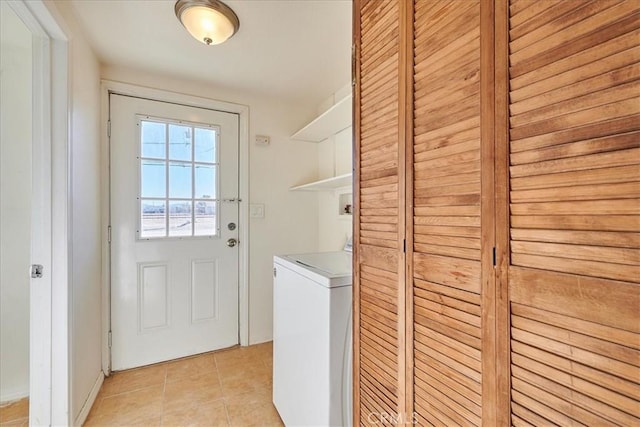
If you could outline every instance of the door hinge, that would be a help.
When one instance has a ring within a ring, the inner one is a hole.
[[[273,271],[273,276],[276,277],[277,277],[277,270],[274,266]]]
[[[493,247],[492,252],[492,261],[494,268],[497,264],[497,262],[496,257],[497,259],[496,251],[496,247]]]
[[[112,331],[109,331],[108,334],[108,348],[111,348],[112,346]]]
[[[403,239],[403,253],[406,253],[406,239]]]
[[[111,243],[112,239],[112,227],[110,226],[108,226],[108,231],[107,229],[108,235],[108,243]]]
[[[107,123],[107,136],[110,137],[111,137],[111,120],[108,120]]]
[[[352,86],[356,86],[356,45],[352,44],[351,58],[352,64]]]

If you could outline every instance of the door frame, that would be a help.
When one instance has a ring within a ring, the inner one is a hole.
[[[111,373],[111,357],[109,332],[111,328],[111,270],[109,228],[111,223],[110,212],[110,179],[109,164],[110,160],[109,121],[109,97],[110,93],[144,98],[161,102],[168,102],[193,107],[209,109],[238,114],[239,118],[239,196],[242,201],[239,205],[240,241],[238,280],[239,312],[238,320],[240,346],[249,345],[249,292],[248,285],[249,237],[249,106],[178,93],[108,80],[101,80],[101,180],[102,184],[101,189],[102,233],[102,272],[102,369],[106,376]]]
[[[11,0],[7,3],[23,21],[33,35],[32,128],[33,166],[32,211],[31,262],[44,264],[44,277],[30,283],[30,335],[29,416],[31,425],[69,425],[70,380],[69,355],[70,338],[69,333],[70,322],[69,309],[69,269],[71,245],[69,238],[70,223],[69,210],[70,201],[69,128],[69,91],[71,86],[69,71],[69,41],[65,30],[61,24],[63,20],[54,8],[50,8],[41,0]]]

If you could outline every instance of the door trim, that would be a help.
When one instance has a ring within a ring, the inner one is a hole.
[[[109,94],[114,93],[189,106],[238,114],[239,118],[239,197],[243,201],[239,206],[239,221],[242,225],[239,238],[242,243],[239,253],[239,341],[241,346],[247,346],[249,342],[249,291],[248,287],[249,233],[249,128],[249,106],[216,100],[107,80],[101,81],[101,145],[101,179],[102,183],[101,200],[103,242],[102,269],[102,332],[103,372],[109,376],[111,369],[111,356],[109,346],[109,333],[111,321],[110,293],[111,285],[111,269],[108,229],[110,222],[110,191],[108,122],[109,118]]]
[[[68,38],[62,24],[63,20],[54,8],[50,9],[42,0],[29,1],[11,0],[9,4],[33,34],[33,139],[34,189],[32,193],[33,207],[37,206],[42,214],[38,221],[32,221],[32,238],[31,259],[45,265],[45,275],[38,281],[39,289],[31,284],[30,307],[30,395],[29,416],[31,425],[69,425],[70,382],[69,355],[70,342],[69,330],[70,326],[69,307],[70,294],[69,283],[69,273],[71,244],[68,238],[70,228],[69,207],[70,177],[69,152],[69,89],[72,83],[68,72],[69,54]]]

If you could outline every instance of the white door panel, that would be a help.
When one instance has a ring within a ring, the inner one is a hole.
[[[228,239],[237,239],[239,234],[238,203],[222,200],[238,199],[238,115],[112,94],[110,98],[111,138],[111,214],[112,236],[111,252],[112,268],[112,370],[120,370],[231,346],[238,343],[238,246],[227,246]],[[214,134],[212,146],[215,154],[207,147]],[[214,233],[210,236],[202,236],[198,233]],[[143,133],[146,146],[140,143]]]

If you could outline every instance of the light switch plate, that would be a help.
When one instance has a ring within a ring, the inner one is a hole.
[[[265,216],[265,205],[263,204],[250,204],[250,218],[264,218]]]

